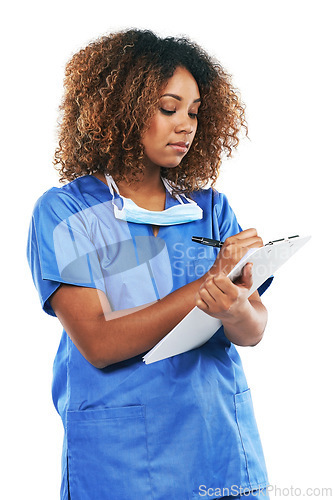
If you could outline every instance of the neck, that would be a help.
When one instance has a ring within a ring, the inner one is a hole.
[[[155,167],[153,170],[146,167],[142,181],[129,184],[125,181],[118,181],[117,185],[120,195],[131,199],[139,206],[146,209],[159,211],[164,210],[165,206],[166,193],[165,188],[160,176],[160,170]],[[104,175],[100,173],[92,174],[107,185],[107,182]]]
[[[163,188],[163,184],[161,180],[160,174],[158,171],[158,175],[152,176],[147,176],[145,173],[142,182],[136,182],[129,185],[126,181],[118,181],[117,184],[118,187],[121,186],[125,189],[130,190],[134,192],[143,191],[150,192],[151,190],[155,191],[159,190],[162,185]],[[97,173],[91,174],[107,185],[107,182],[104,175],[100,173],[96,172]]]
[[[132,182],[134,183],[129,184],[125,181],[118,181],[117,184],[120,194],[127,197],[131,197],[131,195],[141,196],[148,197],[159,195],[165,192],[165,188],[160,175],[160,169],[155,167],[151,169],[147,164],[143,173],[143,177],[142,181]]]

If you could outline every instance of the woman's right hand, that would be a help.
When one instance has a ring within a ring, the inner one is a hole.
[[[226,239],[218,255],[214,264],[207,274],[208,276],[217,275],[221,271],[227,275],[247,252],[251,248],[258,248],[263,246],[263,242],[260,236],[259,237],[255,228],[249,228]]]

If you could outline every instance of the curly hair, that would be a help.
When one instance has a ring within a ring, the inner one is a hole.
[[[131,29],[98,38],[73,56],[66,66],[64,84],[65,92],[59,109],[61,113],[59,124],[59,145],[56,149],[53,162],[60,175],[60,182],[71,181],[78,177],[95,173],[109,173],[117,180],[125,180],[130,183],[142,179],[144,152],[141,140],[158,108],[161,92],[177,67],[184,67],[193,75],[199,88],[202,104],[199,111],[197,131],[189,151],[176,168],[161,168],[161,175],[168,179],[177,190],[187,193],[200,189],[210,181],[213,186],[217,179],[222,157],[230,155],[239,142],[239,134],[242,128],[247,131],[243,105],[236,89],[232,86],[230,77],[216,60],[212,58],[199,46],[186,38],[160,38],[150,31]]]

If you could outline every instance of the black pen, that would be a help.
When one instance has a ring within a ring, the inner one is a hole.
[[[212,239],[203,237],[192,236],[192,241],[205,245],[215,247],[221,248],[223,246],[224,242],[222,241]]]
[[[192,236],[192,241],[205,245],[215,247],[221,248],[225,242],[221,241],[203,237]],[[275,243],[286,240],[284,239],[286,238],[280,238],[282,239],[275,240],[268,242],[265,246],[269,245],[273,245]],[[300,235],[296,235],[292,236],[289,236],[287,239],[289,240],[293,238],[298,238],[299,236]]]
[[[283,238],[276,240],[271,241],[265,244],[265,246],[272,245],[275,243],[277,243],[282,241],[289,240],[295,238],[299,238],[299,235],[293,235],[295,236],[290,236],[287,238]]]

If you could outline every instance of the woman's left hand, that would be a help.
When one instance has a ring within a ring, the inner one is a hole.
[[[252,285],[252,263],[249,263],[244,267],[241,278],[237,279],[237,284],[235,284],[229,279],[225,273],[221,271],[217,274],[209,276],[201,286],[196,297],[196,306],[213,317],[233,323],[241,319],[243,315],[252,306],[248,300],[248,292]]]

